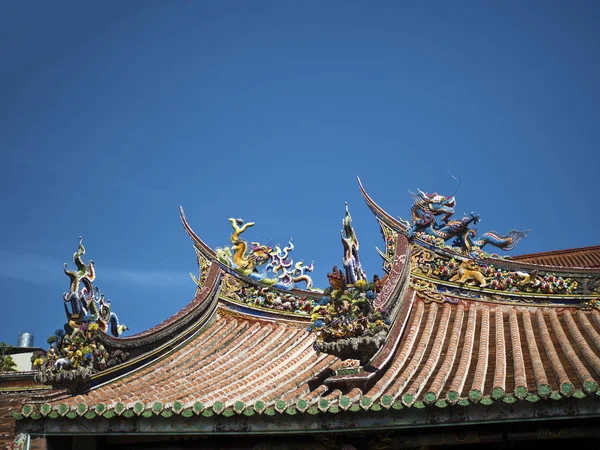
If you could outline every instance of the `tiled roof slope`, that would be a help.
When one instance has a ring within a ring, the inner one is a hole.
[[[461,300],[458,304],[426,303],[417,298],[413,308],[407,330],[386,374],[365,395],[371,400],[382,399],[383,403],[392,404],[399,400],[407,407],[419,402],[475,403],[483,399],[487,402],[505,397],[509,400],[569,396],[596,392],[600,374],[600,314],[597,310],[586,312],[580,310],[491,304]]]
[[[309,404],[318,401],[325,388],[317,382],[315,388],[311,388],[316,376],[330,374],[332,368],[339,364],[338,358],[324,354],[319,355],[313,350],[314,337],[304,329],[293,325],[222,317],[218,317],[214,323],[202,333],[171,354],[156,362],[85,393],[55,403],[73,406],[83,403],[91,406],[102,402],[109,408],[120,402],[128,409],[134,409],[136,404],[153,405],[158,402],[168,409],[176,405],[185,408],[200,404],[204,407],[229,407],[240,401],[246,404],[254,404],[260,401],[266,406],[273,404],[276,400],[284,400],[288,405],[304,398]]]
[[[322,411],[355,408],[370,409],[416,407],[433,404],[439,407],[454,404],[530,401],[597,395],[600,378],[600,312],[569,308],[495,304],[478,301],[456,300],[446,303],[426,302],[417,296],[412,297],[413,304],[397,349],[380,378],[366,388],[329,386],[323,381],[345,364],[334,356],[318,353],[313,349],[314,337],[296,325],[221,316],[204,332],[161,360],[93,389],[86,393],[42,405],[40,413],[79,415],[109,413],[147,414],[172,413],[231,413],[296,410],[302,412],[312,407]]]
[[[513,260],[521,262],[559,267],[574,268],[579,267],[600,268],[600,245],[580,248],[521,255],[512,257]]]

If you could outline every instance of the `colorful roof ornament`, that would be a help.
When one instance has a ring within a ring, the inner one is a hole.
[[[279,245],[273,247],[262,245],[257,242],[249,243],[240,237],[247,229],[254,226],[255,222],[246,222],[242,219],[229,218],[234,231],[230,238],[231,246],[216,249],[217,259],[223,264],[233,269],[238,273],[260,283],[284,290],[290,290],[296,287],[296,283],[305,282],[307,290],[312,290],[312,278],[307,274],[313,271],[313,263],[305,266],[303,261],[294,262],[289,255],[295,249],[291,239],[283,251]]]
[[[598,415],[600,371],[600,273],[597,265],[543,265],[530,261],[476,256],[445,246],[445,240],[426,233],[419,225],[412,231],[420,237],[409,241],[409,228],[376,205],[360,186],[379,223],[386,244],[383,252],[385,278],[368,281],[360,266],[358,242],[347,205],[341,235],[344,248],[343,264],[331,271],[325,292],[283,291],[251,278],[280,265],[290,268],[289,247],[282,250],[244,241],[241,236],[252,225],[232,218],[234,230],[231,246],[219,251],[221,260],[190,228],[181,210],[182,221],[194,244],[200,268],[194,300],[169,319],[137,335],[120,340],[100,333],[88,334],[96,325],[70,326],[75,342],[58,356],[58,346],[48,352],[42,376],[56,387],[61,378],[83,379],[82,372],[96,370],[96,361],[104,359],[107,367],[117,360],[115,349],[130,352],[125,363],[93,375],[75,391],[49,390],[31,397],[12,415],[18,421],[16,430],[36,438],[68,427],[68,435],[114,436],[126,429],[128,442],[143,445],[150,434],[156,434],[158,443],[175,431],[215,438],[217,445],[223,435],[239,434],[241,439],[262,433],[284,436],[327,430],[332,432],[396,428],[402,440],[406,430],[420,427],[421,438],[434,424],[457,433],[454,443],[465,444],[463,426],[483,429],[489,424],[509,430],[516,419],[524,424],[522,436],[529,435],[552,418],[587,420]],[[92,288],[93,264],[84,265],[80,247],[70,293]],[[451,223],[454,199],[437,199],[444,207],[432,207],[431,230]],[[68,304],[68,318],[77,325],[79,311],[92,308],[85,294],[83,304]],[[87,358],[86,344],[98,358],[81,364],[79,354]],[[66,332],[60,329],[54,342],[67,339]],[[102,297],[94,287],[91,295],[99,302]],[[69,368],[63,357],[79,368]],[[436,443],[449,443],[436,436]],[[414,444],[424,444],[417,435]],[[80,347],[79,339],[90,339]]]
[[[486,232],[476,239],[476,230],[469,227],[478,223],[480,219],[478,214],[472,212],[459,220],[451,220],[455,212],[456,201],[454,197],[445,197],[437,193],[431,194],[418,190],[417,194],[410,192],[414,202],[411,209],[413,219],[412,223],[401,219],[407,230],[409,238],[417,237],[441,247],[445,246],[445,242],[453,238],[452,247],[461,253],[468,254],[473,257],[482,257],[487,255],[481,249],[488,244],[506,251],[514,249],[519,241],[527,235],[530,230],[510,230],[505,236],[492,231]]]
[[[111,309],[111,302],[93,285],[96,275],[93,260],[86,265],[81,257],[86,253],[80,236],[78,249],[72,257],[77,270],[68,270],[68,264],[64,264],[64,272],[70,279],[70,291],[63,294],[64,305],[67,321],[62,329],[57,329],[54,334],[47,339],[50,346],[47,352],[40,352],[34,356],[34,365],[40,372],[38,378],[42,383],[53,383],[78,379],[88,379],[92,374],[124,361],[127,357],[126,353],[120,350],[109,352],[98,338],[98,333],[109,333],[117,337],[129,327],[119,323],[118,317]]]
[[[343,264],[344,271],[335,267],[328,275],[330,285],[324,292],[324,296],[317,301],[311,317],[313,323],[307,328],[317,333],[318,340],[315,346],[318,350],[345,358],[349,357],[367,360],[385,339],[390,323],[386,313],[373,304],[383,283],[376,274],[369,283],[365,273],[361,267],[358,252],[358,240],[351,224],[351,217],[346,202],[346,213],[342,223],[344,227],[341,233],[344,250]]]

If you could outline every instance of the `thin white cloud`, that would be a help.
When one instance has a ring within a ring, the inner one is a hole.
[[[62,270],[64,262],[45,256],[19,253],[12,251],[0,250],[0,277],[5,277],[15,279],[29,283],[41,285],[54,285],[65,282],[66,278]],[[175,271],[121,269],[113,267],[103,267],[98,275],[98,281],[106,281],[114,283],[123,283],[149,287],[165,287],[179,285],[186,282],[190,282],[189,274]]]
[[[62,271],[63,263],[48,257],[36,255],[20,253],[10,251],[0,250],[0,276],[40,285],[55,285],[60,278]]]
[[[151,271],[110,268],[103,268],[101,276],[103,280],[118,283],[129,283],[151,287],[156,287],[180,285],[191,280],[189,274],[172,271]]]

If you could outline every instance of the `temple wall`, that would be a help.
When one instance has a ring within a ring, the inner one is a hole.
[[[20,412],[23,404],[34,396],[46,391],[49,387],[42,386],[34,380],[34,372],[28,371],[24,372],[4,372],[0,374],[0,450],[8,448],[14,441],[16,433],[16,421],[12,415],[13,412]],[[30,448],[36,450],[46,449],[46,437],[32,438],[30,442]],[[25,434],[21,436],[25,439]]]
[[[17,411],[21,409],[23,399],[28,397],[20,393],[0,393],[0,449],[5,449],[11,443],[12,443],[15,436],[15,419],[11,416],[12,411]]]
[[[21,353],[10,355],[16,364],[16,371],[29,371],[33,370],[33,365],[31,359],[34,352],[29,352],[25,353]]]

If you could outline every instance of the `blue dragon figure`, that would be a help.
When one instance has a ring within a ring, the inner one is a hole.
[[[413,223],[404,221],[407,226],[409,238],[415,237],[417,232],[424,231],[437,237],[441,237],[445,240],[453,236],[444,237],[446,234],[444,230],[438,235],[435,231],[439,230],[443,227],[437,223],[437,219],[439,215],[443,224],[448,225],[449,219],[453,216],[456,202],[454,197],[445,197],[436,193],[430,195],[420,190],[417,193],[409,192],[414,202],[411,210],[413,218]],[[455,231],[452,235],[456,235]],[[452,230],[447,231],[452,232]]]
[[[68,264],[64,263],[64,273],[70,278],[70,287],[69,292],[63,294],[64,308],[67,318],[67,323],[64,330],[70,334],[77,333],[83,327],[89,326],[94,321],[102,332],[106,332],[109,325],[112,335],[117,337],[124,331],[129,329],[126,325],[120,324],[117,315],[111,311],[110,304],[93,284],[96,278],[95,266],[92,260],[87,265],[83,261],[83,256],[86,251],[80,235],[78,250],[73,255],[73,260],[77,268],[76,270],[68,270]]]
[[[487,232],[476,238],[476,231],[468,227],[478,223],[480,219],[478,214],[471,213],[460,220],[451,220],[455,211],[456,201],[454,197],[446,197],[435,193],[430,195],[418,189],[417,193],[410,192],[414,202],[411,209],[413,222],[401,221],[406,225],[409,238],[413,238],[419,233],[441,239],[445,242],[454,238],[453,245],[469,253],[475,252],[488,244],[506,251],[513,249],[521,239],[527,235],[529,230],[522,231],[518,230],[511,230],[505,236],[492,231]]]

